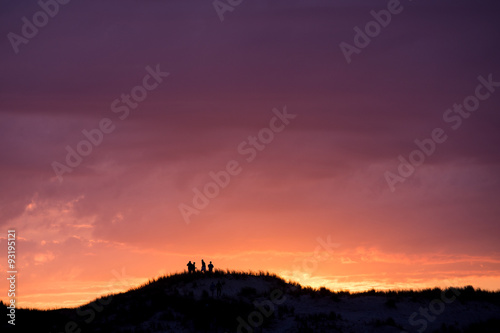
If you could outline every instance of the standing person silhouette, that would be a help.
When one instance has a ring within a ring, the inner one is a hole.
[[[193,269],[193,265],[190,260],[187,265],[188,269],[188,272],[189,274],[192,273]]]
[[[192,267],[192,272],[195,273],[196,271],[196,265],[194,261],[193,260]]]
[[[208,266],[209,272],[210,273],[214,272],[213,271],[214,265],[213,266],[212,262],[211,260]]]
[[[201,272],[206,272],[206,266],[204,261],[202,258],[201,263]]]

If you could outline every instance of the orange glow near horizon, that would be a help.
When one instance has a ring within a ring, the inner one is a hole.
[[[211,257],[216,265],[216,269],[231,270],[246,272],[257,272],[261,271],[274,273],[286,280],[300,283],[304,287],[309,286],[315,288],[325,287],[334,291],[362,292],[373,289],[382,290],[423,289],[427,288],[472,285],[477,288],[499,291],[500,275],[495,276],[473,275],[479,272],[461,272],[461,277],[454,271],[436,271],[438,265],[449,265],[450,259],[442,259],[442,264],[434,264],[429,261],[422,267],[428,267],[426,271],[414,272],[404,255],[397,256],[384,254],[378,251],[358,248],[351,252],[339,245],[331,252],[318,253],[314,251],[298,252],[258,251],[234,252],[230,255],[215,255]],[[161,276],[183,272],[183,268],[190,257],[194,260],[198,257],[205,258],[208,265],[210,256],[191,256],[168,254],[129,248],[119,256],[114,252],[116,267],[111,269],[100,267],[105,274],[100,274],[101,280],[90,277],[85,279],[80,277],[87,270],[92,269],[92,261],[80,267],[75,266],[65,280],[49,275],[41,274],[35,283],[29,283],[24,274],[26,268],[19,268],[19,306],[26,308],[48,309],[77,307],[102,296],[123,292],[142,285],[153,279]],[[487,258],[473,258],[479,266],[488,262]],[[136,258],[143,256],[152,258],[146,262],[136,262]],[[46,262],[36,264],[36,269],[41,269]],[[163,264],[167,259],[170,264],[168,271]],[[465,261],[455,257],[454,262],[460,264]],[[197,259],[197,267],[199,270],[201,259]],[[1,301],[7,302],[7,298],[2,295]],[[422,261],[429,260],[422,257]]]
[[[473,284],[477,288],[485,290],[500,291],[498,287],[500,280],[500,276],[496,278],[462,279],[460,283],[456,278],[457,283],[444,283],[441,281],[416,282],[412,283],[383,282],[375,280],[369,280],[361,279],[357,282],[341,282],[323,277],[308,277],[298,278],[292,274],[285,272],[277,275],[288,281],[292,281],[297,282],[304,287],[308,286],[316,289],[324,287],[333,291],[348,291],[352,293],[368,291],[372,289],[379,290],[406,290],[411,289],[416,290],[439,287],[444,288],[452,286],[457,287],[461,287]],[[84,305],[98,298],[105,296],[124,292],[142,286],[152,279],[157,278],[164,275],[161,274],[156,276],[147,278],[139,278],[127,280],[127,285],[123,285],[115,282],[109,285],[103,287],[85,288],[81,291],[68,292],[60,291],[45,292],[40,289],[33,289],[33,294],[20,293],[22,301],[18,302],[21,308],[31,308],[48,310],[62,308],[72,308]],[[104,284],[100,282],[90,281],[85,284],[95,285]],[[3,296],[0,300],[5,303],[9,300]]]
[[[79,306],[104,295],[125,291],[141,285],[158,276],[184,271],[189,260],[196,261],[199,270],[201,260],[212,261],[217,269],[244,271],[266,271],[277,274],[285,279],[316,288],[323,286],[335,291],[344,290],[355,292],[373,289],[382,290],[420,289],[438,287],[472,285],[477,288],[500,290],[500,260],[494,256],[453,253],[444,249],[454,245],[452,237],[445,243],[438,237],[426,247],[402,247],[395,236],[379,233],[378,246],[374,246],[372,235],[357,233],[355,227],[364,218],[340,211],[334,213],[340,221],[348,221],[332,234],[328,225],[331,220],[320,210],[312,211],[308,217],[316,228],[302,228],[300,221],[306,218],[305,214],[294,210],[277,214],[264,205],[261,212],[244,214],[220,206],[215,202],[213,207],[220,219],[216,223],[211,217],[199,219],[190,224],[167,224],[155,216],[165,214],[163,210],[152,208],[149,213],[151,231],[146,238],[140,233],[147,231],[141,224],[129,223],[127,233],[118,234],[124,230],[119,224],[128,221],[111,222],[104,228],[99,226],[94,217],[78,218],[74,209],[85,198],[80,196],[66,203],[53,206],[36,198],[26,207],[25,213],[15,221],[18,241],[18,306],[45,309]],[[4,279],[0,284],[0,288],[7,289],[7,283]],[[48,218],[52,221],[46,228],[42,222]],[[0,247],[5,245],[5,237],[0,237]],[[6,271],[6,265],[1,261],[0,269]],[[5,294],[0,299],[4,302],[9,301]],[[376,226],[371,232],[377,233]],[[249,187],[246,192],[253,193]]]
[[[224,4],[225,20],[221,22],[212,1],[73,1],[43,28],[31,27],[25,19],[43,20],[42,2],[49,8],[66,1],[38,1],[2,1],[0,28],[4,35],[0,50],[0,281],[0,300],[8,303],[6,232],[16,230],[17,305],[46,309],[77,306],[110,293],[123,292],[159,276],[184,271],[188,261],[213,261],[216,268],[240,271],[268,271],[307,286],[354,291],[463,286],[500,290],[500,84],[499,1],[400,1],[406,9],[370,39],[387,6],[381,1],[331,1],[321,0],[245,1],[232,12]],[[368,27],[366,37],[354,27]],[[365,44],[361,49],[341,46]],[[27,39],[18,34],[37,35]]]

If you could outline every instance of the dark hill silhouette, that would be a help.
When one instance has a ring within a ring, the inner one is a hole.
[[[103,297],[78,308],[50,310],[18,309],[16,313],[16,332],[76,332],[240,332],[388,332],[416,332],[425,326],[425,332],[500,332],[500,292],[492,292],[466,287],[444,290],[438,289],[390,291],[370,291],[361,293],[333,292],[325,288],[315,289],[287,282],[276,275],[262,272],[252,273],[216,270],[213,274],[196,273],[192,274],[183,273],[166,276],[151,280],[146,284],[123,293]],[[212,296],[209,285],[220,282],[222,286],[220,297]],[[5,319],[6,307],[1,303],[2,322],[0,326],[5,333],[5,327],[12,328]],[[431,309],[428,319],[419,313],[420,308]]]

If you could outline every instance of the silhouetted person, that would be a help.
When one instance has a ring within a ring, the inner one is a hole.
[[[194,261],[192,264],[192,272],[195,273],[196,269],[196,265]]]
[[[210,289],[212,297],[214,297],[214,292],[216,288],[216,286],[212,280],[210,287]]]
[[[201,272],[206,272],[206,266],[204,261],[202,258],[201,265]]]
[[[187,265],[188,269],[188,273],[190,274],[191,273],[194,271],[193,266],[193,265],[190,260]]]
[[[221,295],[222,288],[222,284],[221,284],[220,280],[219,280],[216,286],[217,292],[217,297],[220,297]]]
[[[213,271],[214,266],[210,260],[210,264],[208,265],[209,273],[212,273]]]

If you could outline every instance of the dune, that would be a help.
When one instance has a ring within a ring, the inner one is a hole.
[[[360,293],[333,292],[325,288],[314,289],[290,282],[268,272],[253,272],[217,271],[213,273],[175,274],[150,280],[147,284],[120,294],[106,295],[78,308],[49,310],[18,309],[16,326],[23,331],[76,333],[85,332],[234,332],[240,333],[267,332],[355,332],[500,332],[500,292],[484,291],[470,286],[451,288],[444,290],[439,289],[386,291],[368,291]],[[219,297],[215,286],[219,281],[221,286]]]

